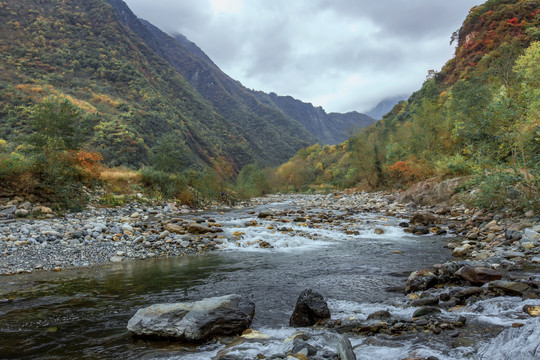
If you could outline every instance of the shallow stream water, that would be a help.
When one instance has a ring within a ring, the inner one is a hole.
[[[309,287],[323,295],[328,302],[333,319],[363,319],[376,310],[388,310],[396,317],[410,318],[415,309],[405,306],[405,296],[384,290],[390,286],[402,286],[411,271],[447,261],[452,255],[443,247],[450,239],[436,236],[413,236],[405,233],[396,225],[402,220],[370,214],[349,215],[346,221],[311,228],[299,223],[278,223],[272,220],[256,219],[260,226],[250,227],[243,225],[256,217],[243,209],[222,214],[212,213],[207,214],[223,225],[224,235],[230,239],[221,245],[222,250],[212,254],[129,262],[97,268],[66,271],[60,273],[46,272],[0,278],[0,359],[211,359],[226,346],[220,342],[197,346],[189,346],[172,342],[134,340],[126,329],[127,322],[137,309],[156,303],[181,302],[234,293],[247,296],[256,304],[256,312],[252,328],[268,335],[268,339],[248,341],[231,347],[229,353],[247,359],[287,352],[293,345],[285,340],[299,330],[288,327],[288,321],[300,292]],[[401,359],[411,356],[436,356],[442,359],[471,358],[475,352],[472,348],[453,349],[448,344],[435,342],[423,336],[398,339],[351,337],[358,359]],[[508,301],[507,313],[502,312],[504,301],[491,305],[487,303],[480,309],[466,309],[467,315],[475,319],[486,329],[514,322],[519,304]],[[310,334],[313,345],[335,351],[340,335],[328,330],[301,329]],[[294,209],[296,205],[286,203],[269,206],[278,209]],[[257,240],[265,240],[273,248],[260,248]],[[345,235],[345,229],[355,229],[356,235]],[[374,228],[384,229],[384,234],[375,235]],[[321,209],[312,209],[305,212],[320,213]],[[446,314],[451,319],[461,314]],[[288,231],[277,231],[285,225]],[[235,238],[233,232],[244,233]]]

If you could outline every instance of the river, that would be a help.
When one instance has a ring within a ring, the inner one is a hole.
[[[292,344],[285,340],[299,330],[288,327],[288,321],[300,292],[309,287],[325,296],[334,319],[366,318],[370,313],[386,309],[395,317],[411,318],[414,309],[405,305],[406,296],[386,291],[388,287],[402,286],[411,271],[447,261],[451,258],[450,251],[442,247],[450,240],[443,236],[415,236],[404,233],[398,225],[402,219],[373,214],[354,214],[325,209],[302,209],[290,201],[257,208],[194,215],[211,217],[223,226],[224,234],[220,250],[210,254],[127,262],[101,267],[57,272],[41,272],[0,278],[0,288],[5,299],[0,301],[0,359],[211,359],[226,346],[219,342],[194,347],[172,342],[134,340],[126,329],[127,322],[137,309],[156,303],[181,302],[234,293],[246,296],[256,304],[256,312],[252,328],[268,335],[267,339],[247,342],[231,347],[230,353],[241,359],[255,359],[259,353],[268,356],[289,351]],[[358,359],[401,359],[412,356],[436,356],[440,359],[470,358],[475,350],[470,348],[454,348],[443,342],[435,342],[420,335],[398,339],[351,337]],[[282,221],[257,219],[256,215],[260,210],[306,210],[301,215],[344,216],[342,220],[309,226],[299,221]],[[488,327],[508,324],[514,317],[510,314],[519,304],[507,305],[509,316],[485,304],[481,311],[467,310]],[[309,334],[314,345],[334,351],[340,335],[330,330],[302,329]],[[245,226],[252,220],[258,221],[258,226]],[[272,247],[262,247],[261,239]],[[374,229],[381,229],[385,233],[377,234]],[[460,314],[446,314],[451,318]]]

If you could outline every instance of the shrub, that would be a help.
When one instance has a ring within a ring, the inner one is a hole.
[[[519,210],[527,211],[528,209],[539,210],[540,206],[538,199],[540,195],[540,182],[537,178],[526,182],[524,176],[518,172],[502,171],[495,170],[490,172],[475,176],[472,181],[473,190],[471,200],[472,205],[482,208],[491,209],[501,209],[507,206]]]
[[[143,168],[140,172],[143,186],[166,198],[172,198],[180,194],[188,188],[188,185],[185,177],[179,174],[173,174],[149,168]]]

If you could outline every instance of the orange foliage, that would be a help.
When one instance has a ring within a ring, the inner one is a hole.
[[[397,185],[406,185],[414,183],[419,181],[427,177],[428,172],[424,165],[420,162],[415,159],[409,159],[405,161],[397,161],[392,165],[387,168],[388,173],[391,180]]]
[[[90,152],[82,150],[78,150],[78,151],[72,154],[73,157],[76,163],[80,165],[83,170],[89,177],[94,178],[99,178],[100,174],[100,169],[102,168],[101,161],[103,160],[103,156],[99,153],[95,152]]]

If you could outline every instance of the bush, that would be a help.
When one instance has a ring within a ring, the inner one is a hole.
[[[527,182],[525,178],[522,174],[516,172],[502,171],[495,171],[476,176],[472,181],[473,190],[471,201],[472,205],[482,208],[491,209],[501,209],[505,207],[510,207],[519,210],[525,211],[529,209],[540,210],[540,205],[538,201],[540,193],[540,182],[537,178]]]
[[[179,174],[173,174],[151,168],[144,168],[140,171],[141,175],[141,181],[143,186],[154,192],[154,196],[169,198],[175,197],[188,189],[188,184],[186,178]]]
[[[243,198],[247,198],[261,196],[271,191],[271,187],[264,172],[258,165],[254,164],[250,164],[243,167],[238,176],[236,180],[236,184],[235,189],[239,196]]]

